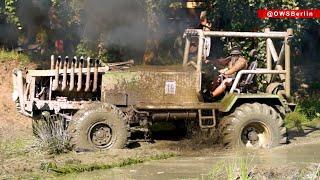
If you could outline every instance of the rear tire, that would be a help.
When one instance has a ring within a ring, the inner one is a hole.
[[[264,104],[256,103],[251,104],[244,104],[237,108],[235,110],[232,114],[223,118],[219,126],[222,139],[223,145],[228,148],[250,147],[259,148],[269,148],[277,146],[287,143],[287,133],[285,125],[284,127],[284,122],[279,113],[269,106]]]
[[[125,147],[129,134],[128,130],[127,119],[124,113],[118,108],[112,105],[106,104],[95,104],[88,108],[78,111],[73,118],[69,125],[68,131],[71,138],[71,142],[73,147],[76,151],[90,151],[106,149],[120,149]]]

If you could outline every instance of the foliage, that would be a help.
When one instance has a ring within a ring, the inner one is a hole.
[[[102,42],[99,42],[97,46],[90,41],[85,38],[80,41],[80,42],[77,46],[76,53],[77,55],[87,57],[93,57],[98,58],[98,59],[103,61],[104,62],[112,62],[113,59],[120,59],[116,52],[114,53],[113,53],[112,49],[117,49],[117,47],[109,48],[108,49],[104,47],[103,48]]]
[[[285,119],[286,127],[290,128],[288,129],[295,127],[299,132],[303,132],[302,124],[307,122],[309,121],[307,117],[303,114],[295,111],[296,112],[289,113],[286,117]]]
[[[234,0],[205,0],[205,7],[208,11],[209,18],[213,23],[214,30],[251,31],[260,31],[267,27],[272,30],[283,31],[290,27],[294,29],[295,38],[292,43],[294,48],[294,54],[299,52],[303,45],[303,38],[308,30],[320,25],[320,19],[257,19],[256,10],[265,8],[272,9],[307,9],[320,7],[320,1],[306,0],[257,1],[253,0],[236,1]],[[48,49],[52,50],[54,40],[58,38],[72,43],[72,48],[68,49],[68,53],[76,50],[80,55],[93,56],[106,60],[121,58],[120,48],[110,50],[109,47],[104,47],[99,39],[101,33],[98,26],[96,29],[97,39],[91,39],[85,36],[85,34],[88,24],[85,12],[85,1],[69,0],[71,1],[59,0],[50,0],[50,11],[47,15],[50,22],[46,22],[43,24],[36,24],[36,31],[43,31],[48,34],[44,40],[49,42],[48,46],[44,45],[44,49]],[[147,36],[144,59],[148,59],[156,60],[156,63],[163,64],[174,61],[170,55],[172,47],[164,47],[164,41],[173,41],[166,39],[164,33],[169,30],[170,26],[167,21],[168,9],[177,9],[183,7],[183,3],[170,0],[142,0],[144,1],[135,0],[145,11],[146,16],[140,21],[147,24],[149,32]],[[232,39],[226,38],[222,38],[225,51],[236,45],[243,49],[243,55],[248,56],[249,51],[254,48],[258,50],[258,57],[260,61],[264,61],[265,53],[265,42],[261,39],[254,39],[236,38]],[[0,2],[0,15],[4,17],[6,21],[18,27],[21,27],[20,17],[17,15],[18,3],[22,1],[14,0],[4,0],[4,7]],[[119,26],[118,21],[111,21],[113,27]],[[282,42],[278,42],[274,45],[278,48]],[[109,24],[107,24],[106,30],[110,31]],[[50,25],[49,29],[42,29]],[[131,49],[126,47],[120,47],[123,49]],[[53,8],[54,15],[50,14]]]
[[[305,98],[299,101],[297,106],[296,111],[306,116],[309,120],[313,120],[315,118],[319,118],[320,116],[320,96],[316,94],[317,95],[313,95],[307,98]]]
[[[97,55],[97,53],[91,49],[88,45],[88,42],[87,41],[83,39],[84,40],[81,40],[77,47],[76,52],[77,55],[82,56],[92,57]]]
[[[22,26],[21,25],[19,19],[19,18],[16,13],[17,5],[17,1],[19,0],[4,0],[5,2],[4,14],[7,16],[7,20],[8,22],[13,24],[17,26],[18,27]]]
[[[303,132],[302,125],[307,124],[311,126],[313,122],[317,122],[319,120],[320,116],[320,100],[319,95],[312,95],[312,96],[299,100],[296,108],[294,112],[288,114],[285,119],[286,125],[289,128],[295,127],[301,132]]]
[[[303,37],[308,29],[320,25],[320,21],[316,19],[261,19],[257,18],[257,9],[300,9],[298,8],[307,9],[320,7],[320,2],[315,2],[311,0],[291,0],[271,1],[260,1],[248,0],[244,1],[224,0],[207,0],[207,9],[209,13],[209,17],[213,22],[213,27],[218,30],[247,31],[260,31],[265,28],[269,28],[273,31],[284,31],[288,28],[293,28],[295,37],[292,43],[295,50],[301,49],[301,42]],[[226,44],[224,50],[230,49],[230,46],[235,45],[240,46],[243,50],[244,55],[248,55],[249,51],[254,48],[258,50],[260,60],[264,60],[265,54],[264,55],[265,43],[260,39],[247,39],[241,38],[231,39],[226,38],[222,39]],[[279,42],[276,46],[280,46]]]

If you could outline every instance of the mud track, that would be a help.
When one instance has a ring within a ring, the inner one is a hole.
[[[319,179],[320,161],[320,131],[317,129],[305,127],[305,133],[297,135],[296,131],[291,131],[291,142],[290,144],[267,150],[262,149],[246,151],[226,151],[218,146],[216,147],[200,147],[196,148],[189,144],[191,140],[184,140],[177,142],[159,140],[154,148],[164,151],[176,149],[174,150],[181,155],[167,160],[155,161],[148,162],[141,164],[108,170],[101,170],[90,172],[86,172],[78,174],[71,174],[63,177],[73,179],[81,178],[88,179],[104,178],[119,179],[196,179],[227,179],[228,175],[225,169],[232,168],[234,178],[240,177],[241,166],[246,166],[249,179]],[[243,160],[246,164],[240,164]]]

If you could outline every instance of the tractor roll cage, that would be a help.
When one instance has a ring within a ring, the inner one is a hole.
[[[204,46],[204,41],[205,37],[231,37],[238,38],[236,37],[247,38],[265,38],[266,48],[266,68],[253,70],[242,70],[238,72],[230,91],[232,94],[236,89],[243,75],[248,74],[268,74],[267,81],[271,84],[272,74],[278,75],[283,83],[284,81],[284,91],[280,93],[286,96],[286,97],[290,97],[291,91],[291,80],[290,75],[291,71],[290,64],[291,66],[290,53],[290,41],[293,36],[293,29],[288,29],[284,32],[279,32],[271,31],[267,28],[262,32],[238,32],[216,31],[205,31],[198,29],[187,29],[184,34],[185,39],[186,38],[184,55],[183,60],[183,66],[191,65],[195,67],[198,73],[200,74],[199,81],[201,81],[201,73],[202,61],[206,60],[206,56],[203,56]],[[198,37],[198,45],[197,62],[189,61],[190,37]],[[278,54],[273,43],[272,39],[283,39],[283,44],[281,48],[280,53]],[[201,84],[199,88],[201,90]]]

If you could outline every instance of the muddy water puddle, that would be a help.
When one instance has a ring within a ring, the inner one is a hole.
[[[251,166],[267,168],[271,168],[287,166],[301,168],[310,164],[320,164],[320,142],[310,144],[294,145],[283,146],[269,150],[257,150],[242,152],[237,152],[219,153],[215,155],[208,155],[199,153],[198,157],[180,156],[166,160],[152,161],[141,164],[108,170],[101,170],[77,174],[73,174],[63,177],[63,179],[139,179],[207,179],[208,175],[213,168],[217,168],[217,166],[225,166],[229,163],[235,162],[236,159],[245,159]]]

